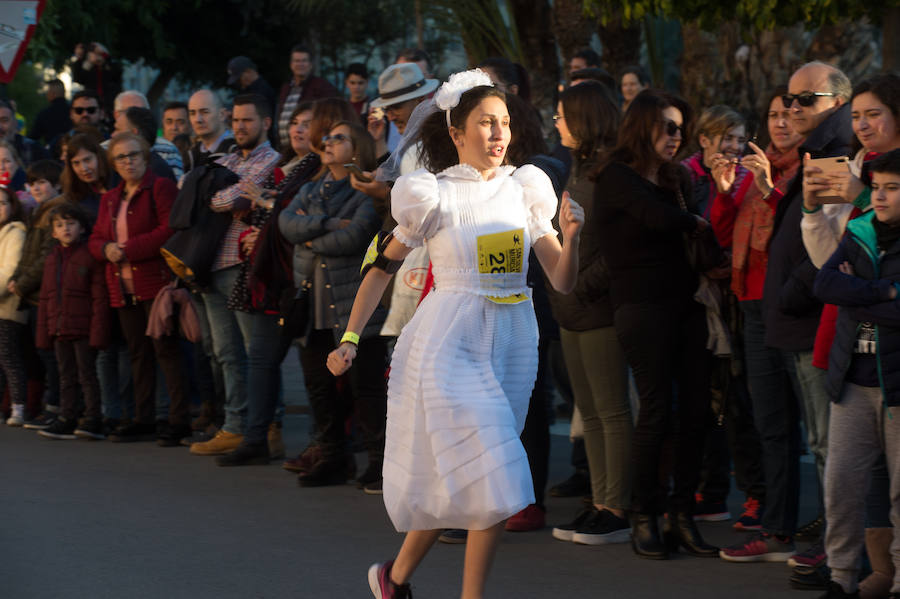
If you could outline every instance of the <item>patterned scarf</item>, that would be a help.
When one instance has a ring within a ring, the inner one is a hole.
[[[768,260],[767,250],[773,231],[775,211],[763,198],[760,190],[755,184],[748,181],[749,187],[741,204],[736,218],[733,235],[732,280],[732,290],[740,297],[746,293],[745,276],[752,260],[754,268],[766,268]],[[796,174],[801,163],[798,151],[799,144],[780,153],[771,143],[765,153],[771,164],[771,173],[775,187],[783,194]]]

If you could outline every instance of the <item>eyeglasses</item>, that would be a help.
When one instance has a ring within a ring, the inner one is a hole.
[[[348,141],[350,141],[350,137],[343,134],[337,133],[339,134],[329,135],[323,136],[322,141],[323,145],[327,145],[341,143]]]
[[[98,107],[94,106],[87,107],[73,107],[72,110],[76,113],[74,114],[80,115],[84,113],[91,115],[95,114],[98,110]]]
[[[684,128],[673,121],[669,120],[663,121],[665,129],[665,133],[670,137],[674,137],[678,132],[684,137]]]
[[[113,161],[119,164],[124,164],[132,162],[143,156],[143,153],[139,151],[137,151],[124,154],[120,154],[113,157]]]
[[[786,94],[782,96],[782,101],[785,108],[790,108],[795,100],[802,107],[810,107],[817,101],[818,97],[833,97],[837,95],[832,92],[817,92],[805,91],[798,94]]]
[[[554,122],[557,122],[561,120],[565,120],[565,117],[562,115],[558,114],[554,114],[552,118]]]

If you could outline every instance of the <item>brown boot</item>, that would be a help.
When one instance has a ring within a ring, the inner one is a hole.
[[[285,447],[283,441],[281,428],[276,423],[272,423],[269,428],[267,436],[269,451],[269,455],[270,459],[280,459],[285,457]]]
[[[885,599],[889,596],[894,574],[894,568],[890,548],[893,538],[893,528],[888,527],[884,528],[866,528],[865,533],[865,546],[873,572],[859,583],[859,599]]]
[[[205,442],[193,443],[190,448],[190,453],[197,455],[223,455],[232,451],[240,445],[243,439],[243,435],[233,434],[220,429],[213,438]]]

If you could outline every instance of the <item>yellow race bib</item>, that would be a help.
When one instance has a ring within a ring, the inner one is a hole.
[[[476,238],[479,272],[483,274],[501,274],[522,273],[524,253],[524,228],[479,236]],[[520,303],[529,299],[527,295],[520,293],[505,297],[491,296],[486,298],[495,303],[511,304]]]

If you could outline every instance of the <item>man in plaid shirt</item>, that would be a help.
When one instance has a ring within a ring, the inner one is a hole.
[[[238,149],[216,161],[239,175],[242,181],[216,193],[210,200],[212,211],[233,213],[234,217],[230,227],[223,239],[213,266],[211,287],[201,294],[211,333],[215,357],[222,369],[225,386],[225,423],[214,439],[191,445],[191,453],[198,455],[221,455],[234,451],[244,442],[248,427],[248,389],[252,388],[254,400],[268,393],[277,393],[277,385],[268,381],[260,383],[260,366],[271,370],[271,364],[259,364],[258,356],[267,354],[261,347],[276,346],[279,332],[277,318],[271,315],[230,311],[227,305],[239,273],[241,261],[239,238],[250,226],[242,220],[251,207],[251,202],[241,189],[242,184],[251,183],[259,187],[271,173],[280,157],[267,139],[267,131],[271,124],[271,109],[267,100],[256,93],[235,96],[232,122],[233,136]],[[264,457],[267,463],[269,452],[263,432]]]

